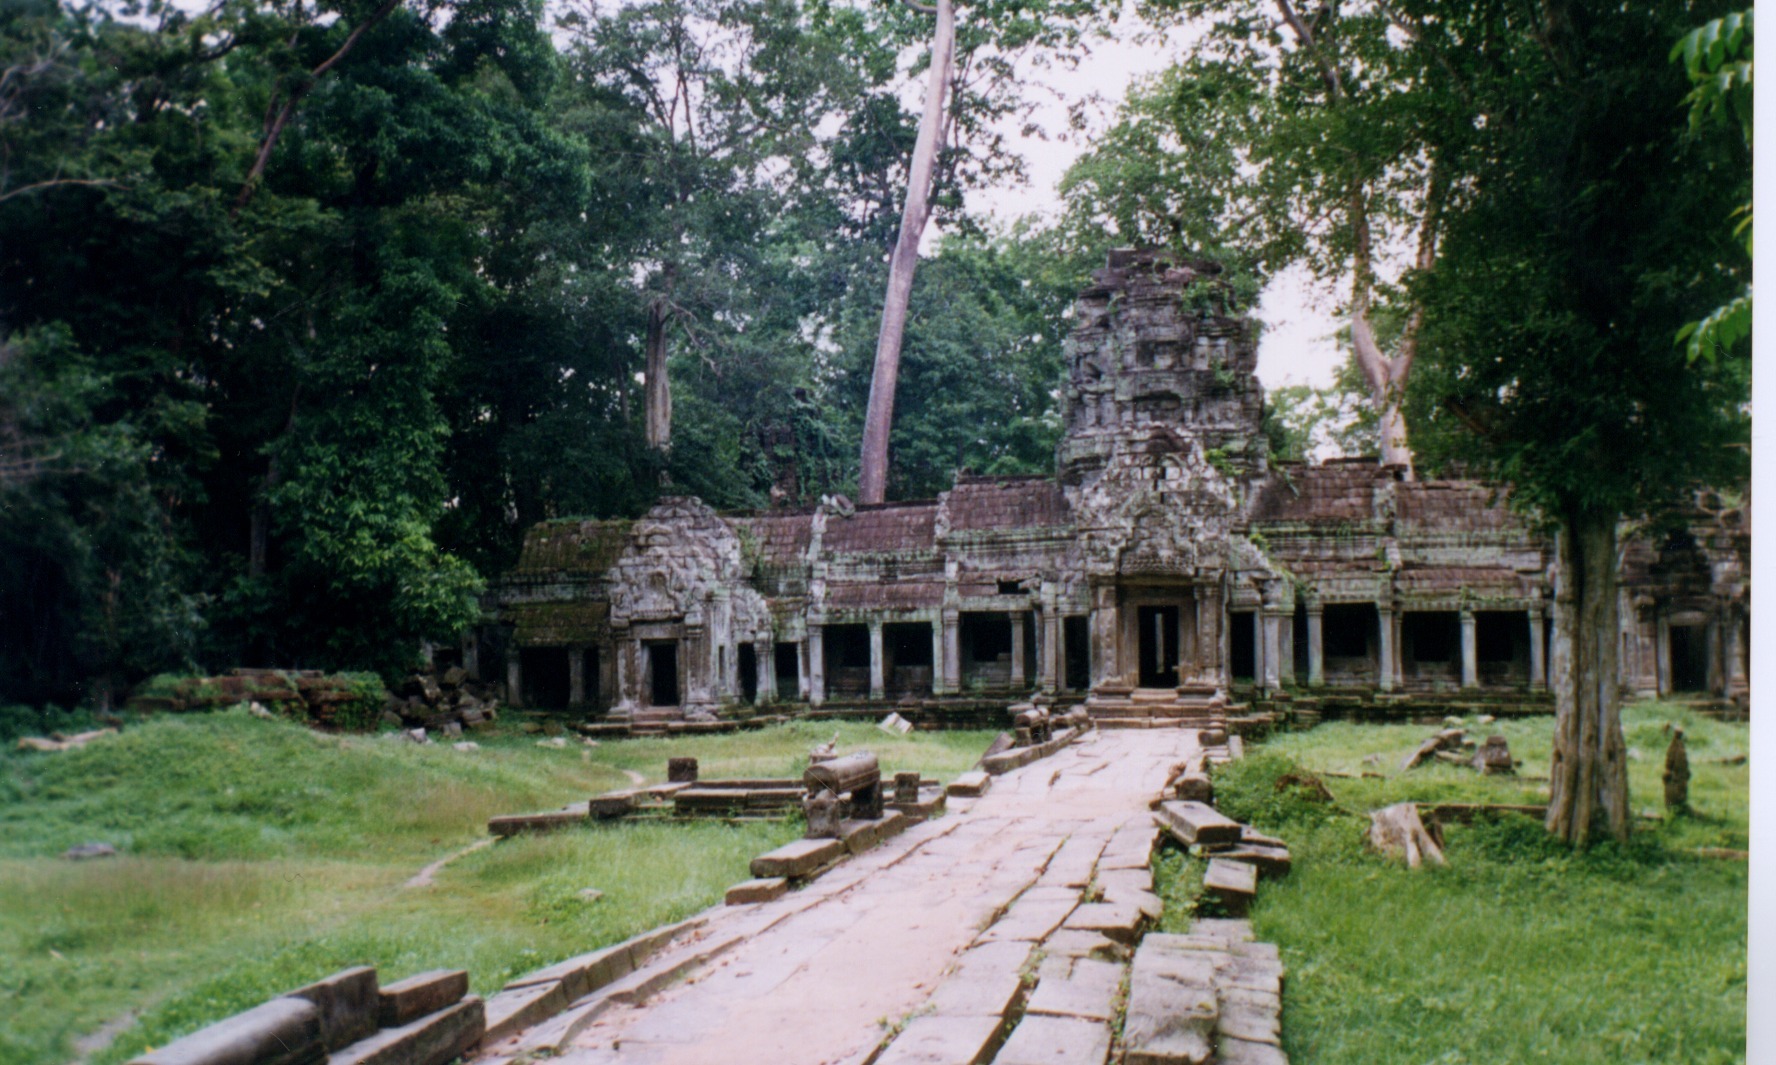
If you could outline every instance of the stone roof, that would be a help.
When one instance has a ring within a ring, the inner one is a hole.
[[[569,519],[540,522],[527,530],[519,559],[513,572],[522,575],[534,575],[546,573],[573,573],[601,575],[615,563],[627,544],[632,522],[625,520],[593,520]]]
[[[609,603],[602,601],[559,602],[514,604],[510,608],[510,618],[516,624],[515,639],[520,646],[560,646],[587,642],[605,637],[608,627]]]
[[[1401,534],[1415,532],[1485,532],[1506,531],[1519,532],[1526,536],[1533,535],[1524,521],[1510,511],[1503,491],[1495,485],[1476,481],[1426,481],[1399,483],[1395,488],[1398,521]]]
[[[942,580],[932,581],[903,581],[888,583],[837,583],[828,585],[826,599],[828,608],[842,610],[869,609],[921,609],[941,606],[945,587]]]
[[[960,480],[948,494],[945,505],[951,532],[1067,526],[1071,519],[1062,488],[1050,478],[1042,476],[997,479],[971,478]]]
[[[812,513],[807,511],[779,514],[764,514],[742,517],[728,517],[728,521],[750,539],[757,551],[758,560],[766,565],[779,566],[800,564],[804,559],[811,539]]]
[[[934,548],[936,515],[939,506],[934,500],[903,503],[890,503],[857,507],[855,513],[849,518],[834,515],[828,518],[823,540],[823,550],[830,554],[857,554],[903,552],[928,552]]]
[[[1352,524],[1374,520],[1374,486],[1385,474],[1373,459],[1331,460],[1318,466],[1289,464],[1269,479],[1261,490],[1251,518],[1254,523]]]

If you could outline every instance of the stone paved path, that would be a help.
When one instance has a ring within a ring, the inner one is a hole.
[[[1154,832],[1147,804],[1163,785],[1167,769],[1197,748],[1194,729],[1098,732],[1047,759],[996,779],[988,795],[955,803],[947,817],[914,828],[775,902],[717,910],[680,951],[679,982],[639,992],[639,1006],[608,999],[585,1004],[483,1053],[490,1060],[550,1047],[571,1065],[835,1065],[868,1061],[892,1029],[913,1015],[913,1024],[881,1060],[916,1060],[914,1024],[941,1036],[932,997],[1007,996],[988,981],[953,973],[959,955],[973,944],[1005,941],[1012,974],[1034,945],[1069,920],[1101,854],[1121,853],[1124,868],[1143,863]],[[977,946],[970,963],[992,956]]]

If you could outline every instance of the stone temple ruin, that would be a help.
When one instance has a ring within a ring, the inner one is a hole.
[[[667,497],[636,521],[547,521],[529,530],[519,563],[492,592],[490,622],[464,643],[465,666],[476,673],[503,654],[509,702],[530,707],[571,707],[638,729],[772,703],[832,708],[915,707],[925,714],[1034,693],[1083,704],[1101,724],[1143,725],[1216,719],[1229,702],[1349,709],[1401,703],[1545,702],[1553,602],[1553,544],[1506,507],[1493,486],[1469,480],[1417,481],[1366,458],[1311,465],[1271,462],[1263,432],[1254,322],[1228,313],[1218,267],[1156,252],[1116,252],[1079,297],[1068,354],[1064,428],[1053,477],[962,478],[938,499],[859,507],[834,497],[811,509],[722,515],[693,497]],[[1749,527],[1745,510],[1701,493],[1686,532],[1629,540],[1623,570],[1621,682],[1628,693],[1743,699],[1747,689]]]

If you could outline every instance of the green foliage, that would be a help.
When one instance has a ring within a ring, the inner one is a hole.
[[[1347,813],[1309,824],[1293,818],[1283,831],[1296,863],[1289,877],[1264,883],[1251,916],[1257,938],[1279,944],[1286,967],[1283,1046],[1293,1060],[1391,1065],[1443,1060],[1725,1062],[1744,1061],[1747,866],[1697,856],[1694,847],[1746,848],[1750,773],[1719,759],[1748,749],[1747,728],[1708,720],[1678,706],[1636,703],[1624,708],[1635,794],[1656,794],[1667,722],[1683,723],[1691,747],[1698,818],[1640,822],[1626,847],[1609,840],[1577,853],[1550,838],[1536,819],[1515,815],[1445,826],[1449,866],[1414,870],[1365,850],[1366,811],[1401,801],[1541,803],[1551,743],[1551,717],[1501,719],[1483,728],[1507,735],[1522,777],[1487,777],[1442,763],[1396,773],[1399,758],[1427,734],[1425,726],[1337,723],[1275,737],[1245,759],[1269,769],[1217,774],[1217,800],[1224,807],[1234,788],[1293,767],[1344,776],[1323,778]],[[1472,1024],[1475,1016],[1537,1018],[1534,1024]],[[1649,950],[1647,944],[1681,944],[1681,950]]]
[[[1753,145],[1753,9],[1748,8],[1711,21],[1684,35],[1670,53],[1672,62],[1681,61],[1693,87],[1685,100],[1690,106],[1690,126],[1693,133],[1702,134],[1708,126],[1730,126],[1736,123],[1748,150]],[[1679,328],[1676,338],[1691,362],[1734,351],[1751,334],[1752,304],[1749,284],[1743,293],[1724,303],[1702,319]],[[1747,200],[1732,213],[1740,218],[1732,233],[1742,240],[1748,260],[1753,254],[1753,204]]]
[[[1230,817],[1269,832],[1282,832],[1291,827],[1309,828],[1324,823],[1343,812],[1333,805],[1314,798],[1305,790],[1283,779],[1305,775],[1302,768],[1283,756],[1265,752],[1216,767],[1213,775],[1217,808]]]

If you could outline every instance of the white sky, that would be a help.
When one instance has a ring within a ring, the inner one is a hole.
[[[1064,131],[1067,104],[1096,96],[1102,101],[1092,109],[1092,125],[1083,138],[1051,137],[1047,140],[1023,134],[1019,119],[1005,123],[999,130],[1027,162],[1030,185],[973,193],[971,205],[1006,222],[1025,215],[1059,211],[1058,181],[1084,148],[1081,140],[1108,126],[1128,86],[1140,76],[1158,73],[1172,63],[1189,29],[1172,34],[1170,41],[1138,43],[1130,39],[1138,24],[1126,5],[1116,39],[1094,43],[1089,56],[1071,71],[1055,65],[1042,71],[1039,79],[1060,97],[1040,107],[1034,121],[1050,131]],[[1340,357],[1331,337],[1340,324],[1325,311],[1329,293],[1315,292],[1302,271],[1288,271],[1275,278],[1263,294],[1255,315],[1265,323],[1256,373],[1267,389],[1296,382],[1322,387],[1331,385]],[[914,89],[923,91],[922,80]],[[916,114],[918,100],[911,101]]]

